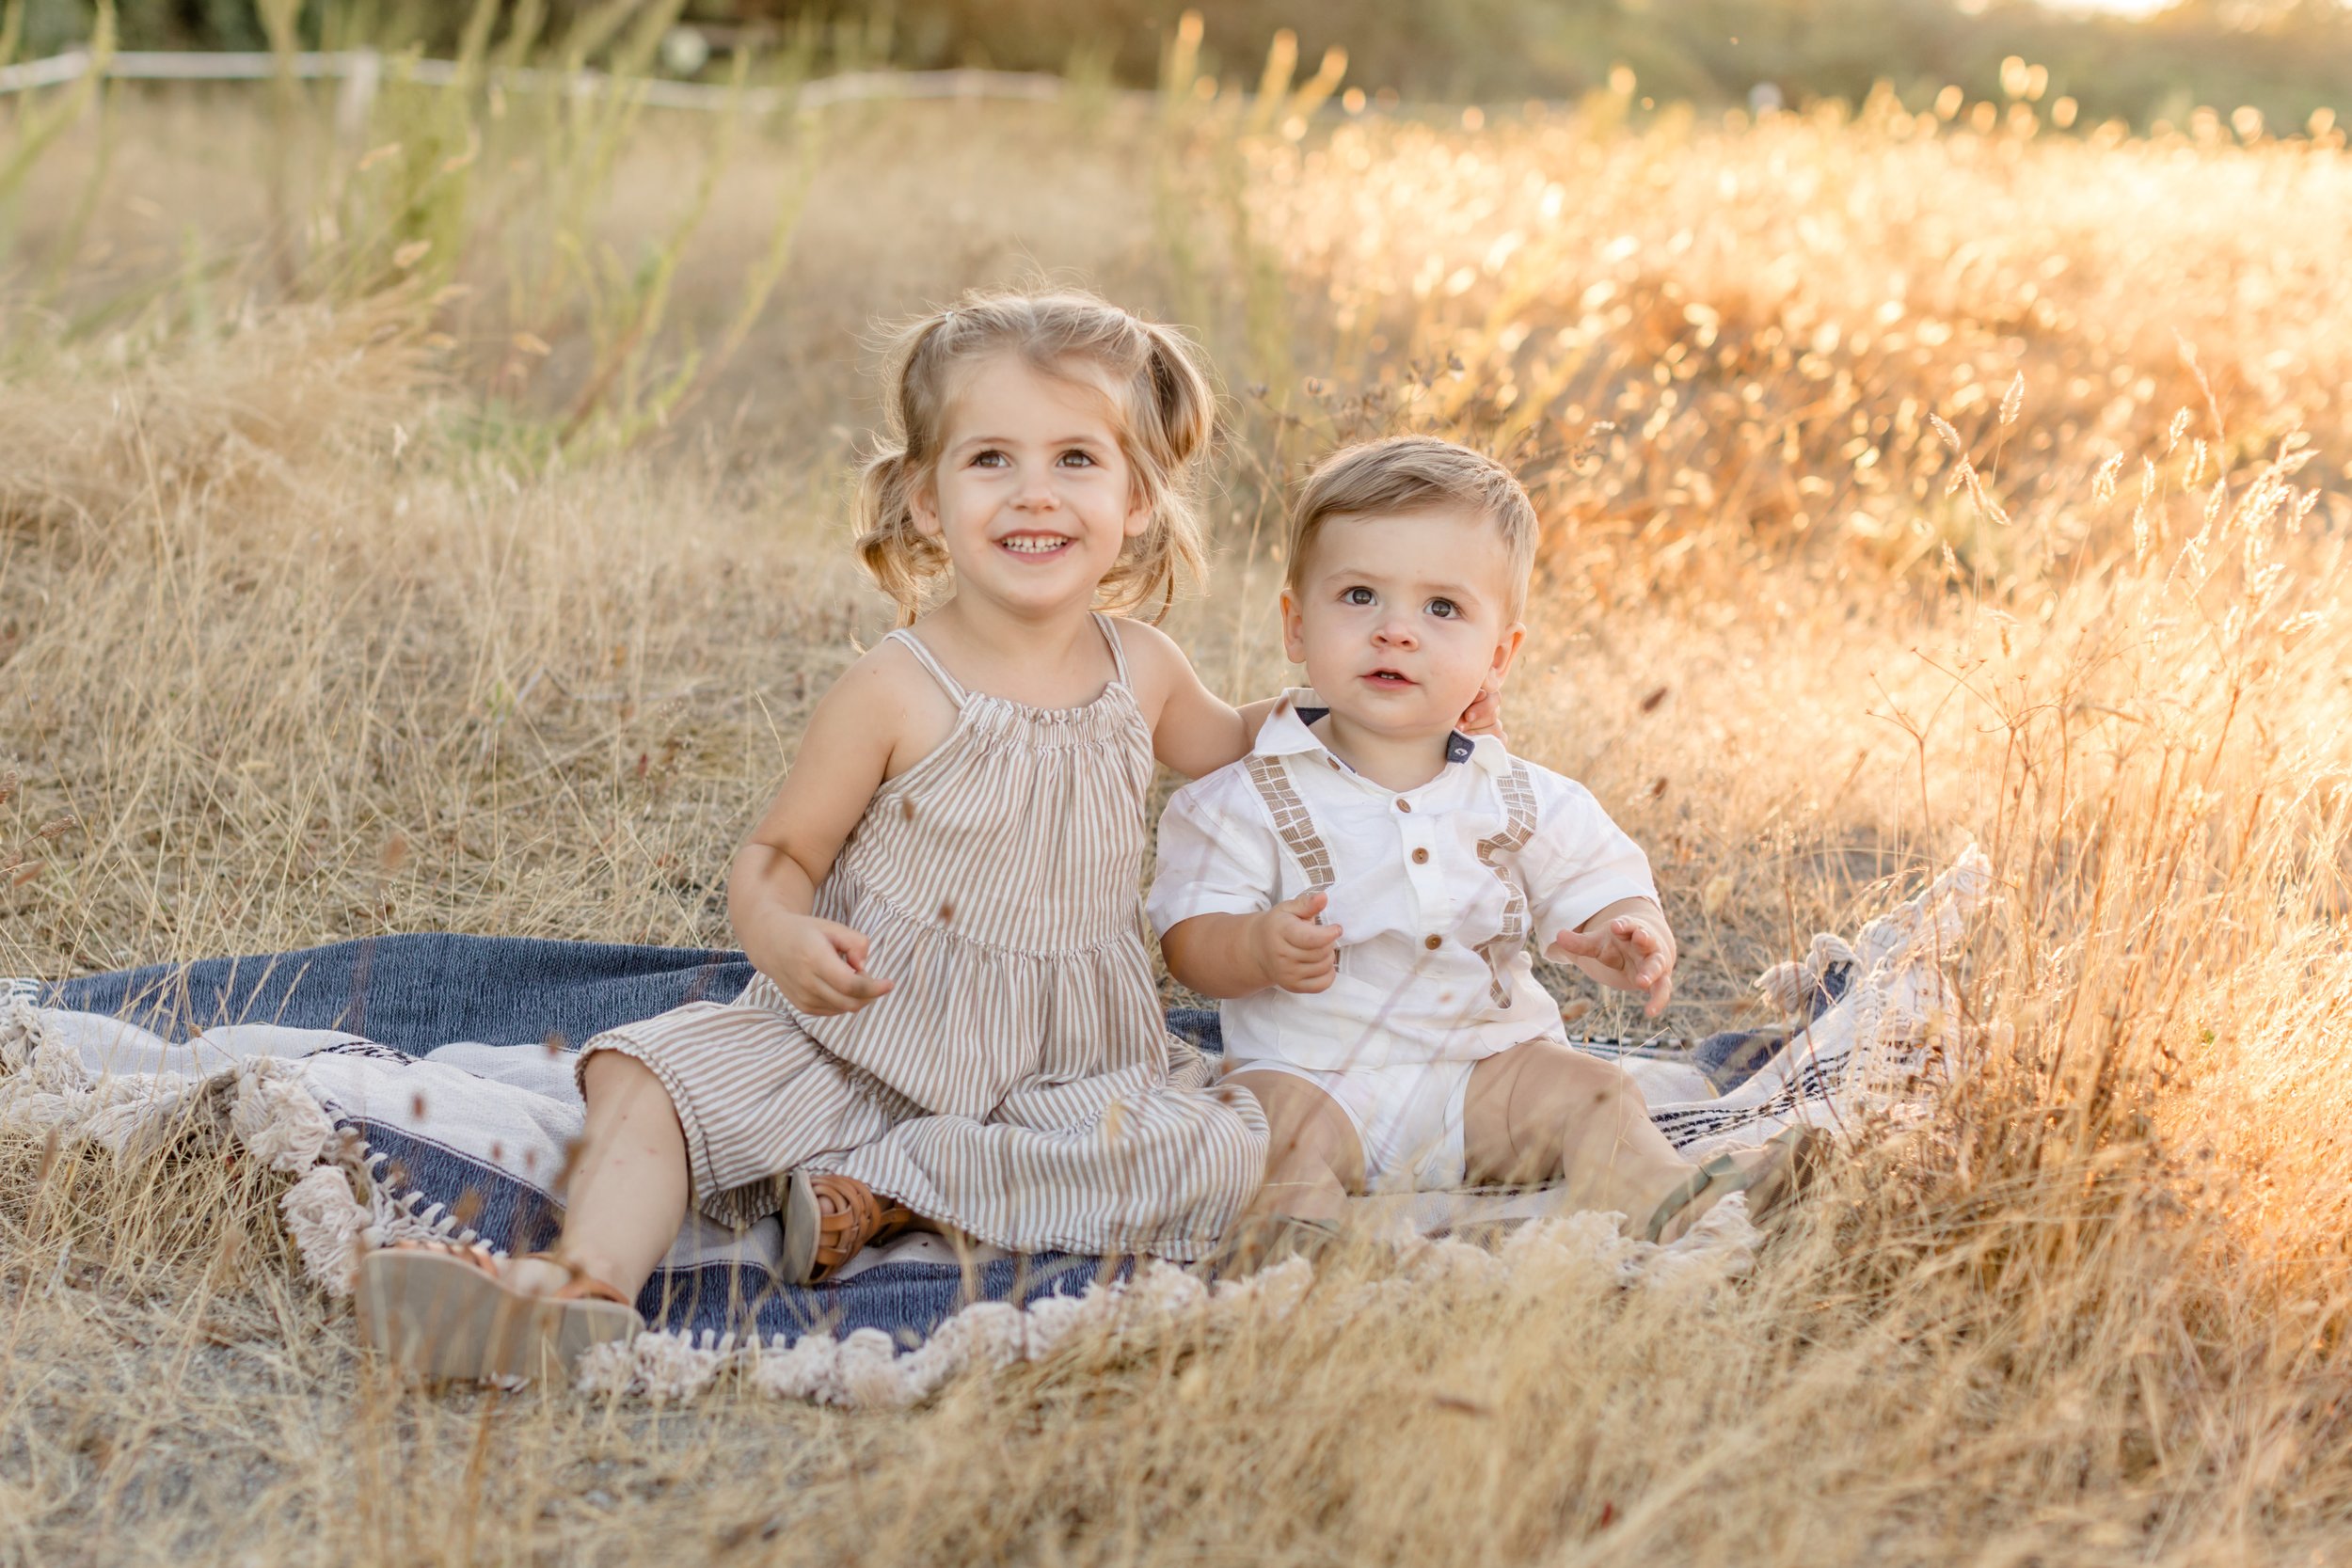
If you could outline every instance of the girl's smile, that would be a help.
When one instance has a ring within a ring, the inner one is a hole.
[[[996,542],[1003,548],[1016,555],[1035,558],[1054,554],[1066,548],[1074,542],[1069,535],[1034,532],[1020,532],[1004,536]]]

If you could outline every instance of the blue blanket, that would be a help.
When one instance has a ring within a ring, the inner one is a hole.
[[[364,1146],[367,1175],[404,1213],[518,1251],[550,1246],[562,1219],[552,1193],[563,1142],[552,1139],[536,1180],[517,1168],[515,1148],[551,1119],[534,1110],[570,1095],[567,1051],[598,1032],[695,1000],[730,1001],[754,973],[740,953],[439,934],[389,936],[282,954],[157,966],[42,985],[33,999],[56,1016],[121,1020],[165,1042],[238,1036],[216,1025],[261,1023],[320,1034],[294,1043],[230,1048],[298,1055],[334,1129]],[[773,1242],[706,1234],[697,1245],[691,1237],[647,1284],[638,1305],[650,1324],[692,1335],[754,1333],[765,1340],[877,1328],[912,1346],[964,1305],[982,1300],[1025,1304],[1128,1274],[1132,1261],[1056,1255],[964,1260],[887,1259],[839,1283],[808,1289],[781,1284],[766,1265]],[[1669,1053],[1607,1040],[1581,1042],[1599,1053],[1676,1057],[1721,1092],[1743,1081],[1781,1047],[1781,1036],[1738,1033]],[[1169,1025],[1211,1052],[1222,1049],[1214,1010],[1173,1009]],[[1806,1010],[1817,1015],[1845,988],[1848,965],[1823,974]],[[479,1101],[473,1120],[449,1115],[453,1085]],[[438,1098],[439,1119],[424,1115],[427,1094]]]

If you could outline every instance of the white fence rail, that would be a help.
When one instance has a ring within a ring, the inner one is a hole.
[[[622,82],[592,70],[569,72],[527,68],[485,73],[507,90],[556,92],[580,97],[598,97],[620,87],[654,106],[683,109],[718,110],[739,101],[751,113],[764,113],[789,106],[816,108],[841,103],[885,99],[971,99],[1053,100],[1063,94],[1063,81],[1050,74],[969,70],[929,71],[856,71],[812,79],[797,86],[731,88],[724,86],[648,78]],[[259,81],[274,79],[281,70],[278,57],[268,53],[117,52],[102,61],[87,50],[0,68],[0,96],[71,84],[101,69],[109,79],[172,82]],[[456,62],[360,50],[330,53],[304,52],[290,56],[285,66],[298,79],[342,81],[344,115],[361,112],[387,78],[442,87],[458,79]]]

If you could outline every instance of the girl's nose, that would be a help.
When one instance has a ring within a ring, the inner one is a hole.
[[[1025,472],[1015,491],[1012,504],[1025,511],[1052,510],[1058,506],[1058,498],[1052,485],[1048,475],[1041,471],[1030,470]]]

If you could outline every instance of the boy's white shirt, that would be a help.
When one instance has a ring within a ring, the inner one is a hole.
[[[1557,1005],[1534,979],[1531,952],[1619,899],[1656,896],[1646,859],[1580,784],[1510,754],[1494,736],[1450,737],[1447,764],[1430,783],[1399,795],[1357,772],[1324,747],[1297,710],[1323,707],[1312,690],[1292,689],[1263,727],[1250,755],[1178,791],[1160,820],[1156,876],[1146,907],[1157,933],[1202,913],[1252,914],[1321,885],[1329,901],[1322,919],[1343,927],[1337,976],[1328,990],[1310,995],[1270,989],[1221,1006],[1228,1061],[1277,1059],[1317,1070],[1484,1057],[1526,1041],[1565,1033]]]

